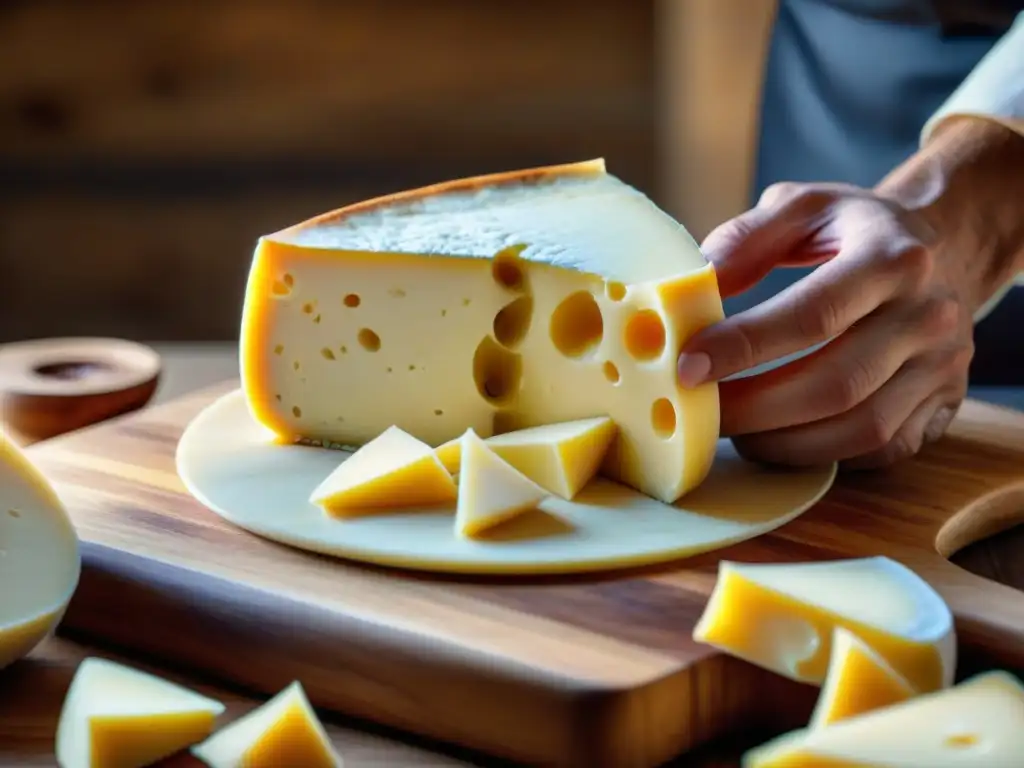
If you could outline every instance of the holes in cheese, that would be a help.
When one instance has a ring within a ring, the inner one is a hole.
[[[833,634],[830,661],[823,686],[810,722],[810,728],[824,727],[839,721],[907,700],[916,694],[909,682],[859,638],[847,630],[837,626]]]
[[[524,267],[520,260],[519,255],[524,249],[525,245],[516,245],[502,250],[494,256],[491,269],[493,278],[497,284],[510,291],[521,291],[526,289],[526,277]]]
[[[951,688],[926,694],[818,729],[802,729],[784,735],[747,753],[743,759],[743,768],[809,768],[831,766],[885,766],[893,768],[938,768],[972,766],[987,768],[1019,766],[1024,754],[1024,688],[1016,678],[1004,672],[997,671],[977,675]]]
[[[311,494],[310,502],[323,508],[329,515],[342,516],[364,513],[386,508],[432,505],[453,501],[457,496],[457,488],[451,476],[429,446],[395,426],[391,426],[375,439],[362,446],[338,466]]]
[[[617,281],[607,281],[605,284],[605,294],[608,299],[614,302],[622,301],[625,297],[627,292],[626,286]]]
[[[724,317],[714,271],[688,233],[645,196],[605,171],[603,162],[597,161],[450,182],[346,207],[261,238],[255,250],[246,291],[240,348],[243,391],[254,419],[288,443],[361,446],[393,424],[434,447],[459,437],[470,427],[484,439],[506,422],[528,427],[607,415],[620,427],[600,470],[602,475],[669,504],[704,480],[715,454],[719,425],[718,389],[714,383],[689,390],[678,387],[674,356],[692,334]],[[359,329],[371,329],[382,342],[373,354],[336,354],[344,343],[354,352]],[[295,276],[287,302],[273,298],[273,285],[285,273]],[[300,308],[309,301],[323,320],[314,325]],[[320,355],[323,348],[335,350],[335,361]],[[288,350],[282,357],[272,353],[277,344]]]
[[[520,356],[504,348],[488,335],[479,343],[473,358],[473,378],[478,392],[485,401],[495,405],[506,405],[514,401],[519,390],[522,374],[522,364]]]
[[[645,309],[637,312],[630,317],[625,326],[625,346],[631,356],[638,361],[649,361],[661,357],[665,350],[666,338],[665,326],[657,312],[650,309]]]
[[[605,416],[513,431],[487,438],[484,442],[492,452],[550,493],[570,501],[595,475],[616,433],[616,425]],[[460,467],[462,439],[456,439],[437,448],[435,452],[442,464],[451,472],[458,472]]]
[[[345,307],[351,308],[355,308],[359,306],[361,302],[361,297],[357,294],[351,293],[345,295],[343,299],[343,303]]]
[[[493,334],[498,343],[509,349],[515,349],[525,337],[531,325],[533,310],[533,298],[527,295],[515,299],[500,310],[495,317],[493,325]]]
[[[751,564],[722,561],[714,590],[693,634],[694,639],[791,679],[818,684],[824,683],[830,658],[833,630],[839,626],[854,633],[899,672],[917,691],[928,692],[951,684],[956,662],[956,640],[951,612],[938,594],[914,572],[887,557],[872,557],[812,563]]]
[[[59,623],[78,584],[80,569],[79,543],[75,531],[62,503],[45,477],[18,447],[0,431],[0,586],[0,669],[28,654]]]
[[[305,768],[342,768],[342,759],[332,746],[323,726],[311,705],[300,683],[295,681],[264,704],[224,727],[204,741],[191,749],[191,754],[211,768],[281,768],[288,766],[301,766]]]
[[[550,494],[498,455],[472,430],[467,430],[460,441],[459,481],[455,525],[457,535],[467,538],[474,538],[486,531],[523,513],[535,509],[540,502]]]
[[[121,768],[141,768],[178,752],[206,738],[212,730],[215,720],[226,710],[222,703],[155,676],[104,659],[87,658],[79,666],[64,701],[57,728],[55,757],[62,768],[91,768],[95,766],[117,766]]]
[[[550,330],[551,341],[561,354],[573,358],[582,357],[594,351],[601,343],[604,331],[603,318],[595,297],[590,292],[582,291],[572,294],[562,301],[551,315]]]
[[[361,328],[357,334],[357,341],[366,351],[373,352],[377,352],[381,346],[381,341],[379,335],[371,329],[367,328]]]

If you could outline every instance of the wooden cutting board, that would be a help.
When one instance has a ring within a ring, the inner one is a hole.
[[[944,440],[891,471],[844,477],[817,507],[774,534],[666,567],[594,577],[517,580],[430,577],[351,565],[285,548],[231,527],[188,496],[175,473],[175,443],[188,421],[216,397],[238,385],[231,383],[35,446],[29,454],[58,486],[84,541],[83,578],[63,629],[157,656],[269,695],[298,677],[319,706],[525,763],[573,766],[651,767],[739,726],[794,727],[807,717],[817,689],[783,680],[694,643],[689,637],[714,582],[718,559],[788,561],[885,554],[912,566],[941,592],[957,617],[961,642],[996,664],[1024,666],[1024,595],[964,571],[945,560],[948,553],[1024,519],[1024,414],[969,401]]]

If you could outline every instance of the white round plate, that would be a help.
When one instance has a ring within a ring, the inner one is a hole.
[[[835,478],[836,466],[797,471],[768,469],[741,459],[726,439],[720,440],[714,466],[705,483],[671,507],[611,481],[595,478],[572,502],[550,497],[540,509],[504,524],[483,540],[467,541],[454,534],[454,509],[399,510],[347,519],[332,518],[307,500],[312,491],[350,452],[283,444],[251,417],[240,389],[211,404],[188,425],[177,447],[177,469],[188,491],[220,517],[255,534],[297,548],[375,564],[437,572],[491,574],[543,574],[612,569],[662,562],[719,548],[764,534],[790,521],[815,504],[827,492]]]

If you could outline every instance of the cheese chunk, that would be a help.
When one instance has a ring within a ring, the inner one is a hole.
[[[823,727],[845,719],[907,700],[915,695],[913,687],[881,657],[855,635],[839,626],[833,633],[831,656],[827,674],[809,726],[815,728]]]
[[[820,729],[802,729],[782,736],[747,753],[742,761],[745,768],[1009,768],[1024,765],[1024,687],[1012,676],[1003,672],[989,672],[972,678],[954,687],[928,694]]]
[[[956,644],[952,615],[942,598],[922,579],[906,567],[884,556],[810,563],[754,564],[721,561],[717,583],[693,634],[693,638],[788,678],[804,682],[822,684],[829,664],[833,631],[838,625],[854,633],[879,654],[920,693],[950,685],[955,670]]]
[[[491,437],[485,440],[488,448],[550,493],[570,501],[596,474],[616,432],[614,422],[605,416],[523,429]],[[457,472],[459,467],[461,439],[455,439],[436,449],[439,459],[450,472]]]
[[[342,759],[333,748],[323,727],[308,700],[300,683],[295,681],[261,706],[223,728],[202,743],[192,748],[192,754],[211,768],[284,768],[288,766],[307,768],[340,768],[343,764]]]
[[[216,719],[226,709],[222,703],[152,675],[99,658],[87,658],[80,664],[66,696],[58,724],[56,740],[56,758],[61,768],[141,768],[188,747],[209,736]]]
[[[482,439],[470,429],[461,438],[461,455],[459,489],[455,524],[457,534],[467,538],[475,537],[484,531],[534,508],[550,494],[505,461],[490,449]]]
[[[329,446],[363,445],[393,424],[436,448],[471,428],[483,438],[516,429],[596,417],[610,417],[619,429],[604,459],[601,473],[669,504],[703,481],[714,457],[719,428],[718,388],[713,382],[688,391],[677,384],[677,352],[695,332],[722,319],[723,310],[714,270],[686,230],[639,192],[608,173],[601,160],[459,180],[376,199],[327,213],[258,240],[245,293],[240,345],[241,382],[251,416],[284,440]]]
[[[48,481],[13,442],[0,431],[0,585],[0,669],[26,655],[58,625],[77,586],[80,572],[79,542],[67,512]]]
[[[454,501],[457,497],[457,486],[430,446],[409,435],[393,425],[352,454],[313,491],[310,501],[334,515],[348,515],[388,508],[430,505]]]

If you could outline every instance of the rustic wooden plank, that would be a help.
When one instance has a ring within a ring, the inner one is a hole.
[[[714,580],[715,565],[721,557],[757,561],[885,554],[905,562],[931,580],[955,612],[962,646],[1000,665],[1019,666],[1024,656],[1024,596],[954,567],[936,553],[936,539],[947,552],[1020,521],[1024,495],[1024,415],[969,402],[945,439],[892,471],[843,479],[815,509],[772,535],[661,568],[587,577],[512,579],[443,578],[364,567],[307,554],[258,539],[228,525],[188,496],[174,470],[173,451],[184,424],[230,384],[30,448],[30,455],[57,484],[84,540],[84,578],[65,620],[66,629],[166,658],[259,691],[272,691],[288,678],[302,678],[317,704],[419,734],[533,764],[651,766],[741,726],[791,727],[807,717],[815,692],[696,645],[688,638]]]
[[[80,157],[238,161],[271,156],[327,161],[341,157],[372,158],[379,163],[441,167],[458,159],[492,166],[506,157],[555,162],[604,154],[639,184],[651,185],[653,170],[654,87],[653,18],[650,2],[560,0],[509,5],[461,0],[327,3],[316,0],[212,0],[203,4],[113,1],[85,4],[56,0],[0,5],[0,161],[56,163]]]
[[[198,195],[162,201],[46,196],[6,201],[0,212],[0,342],[45,336],[106,335],[152,340],[236,338],[248,266],[258,236],[359,197],[361,193],[339,184],[336,188],[300,193],[259,189],[227,197]]]

